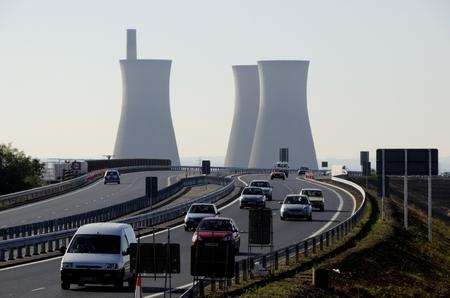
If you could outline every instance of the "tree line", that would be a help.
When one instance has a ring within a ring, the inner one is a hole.
[[[44,165],[38,160],[26,155],[24,152],[14,147],[10,144],[0,144],[0,195],[16,192],[40,186],[42,185],[41,176]]]

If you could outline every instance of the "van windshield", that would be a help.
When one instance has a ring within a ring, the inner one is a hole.
[[[74,236],[74,238],[67,252],[70,253],[79,253],[102,254],[120,254],[120,236],[110,235],[95,235],[83,234],[79,234]]]

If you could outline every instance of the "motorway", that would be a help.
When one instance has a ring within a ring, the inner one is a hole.
[[[319,233],[334,226],[351,215],[355,208],[354,199],[347,193],[337,189],[319,185],[314,182],[299,180],[294,175],[285,181],[277,180],[271,182],[274,187],[273,192],[273,202],[267,202],[266,206],[272,208],[275,215],[273,220],[275,249],[289,245]],[[106,286],[91,286],[79,287],[73,284],[70,291],[61,291],[59,274],[60,256],[52,259],[8,268],[0,269],[0,297],[133,297],[133,292],[125,288],[120,292],[112,287]],[[288,193],[296,193],[303,187],[316,187],[323,190],[325,198],[325,212],[313,212],[313,218],[312,222],[304,221],[281,221],[279,217],[279,202]],[[171,242],[181,243],[181,274],[174,274],[172,280],[172,286],[180,289],[175,293],[180,293],[189,286],[192,281],[190,274],[190,248],[192,233],[184,231],[182,225],[171,229]],[[248,211],[240,209],[237,200],[222,208],[222,216],[233,218],[240,230],[248,231]],[[143,290],[146,297],[154,297],[162,295],[164,280],[144,279],[143,284]],[[247,236],[244,232],[241,236],[241,249],[240,258],[244,257],[247,251]],[[254,179],[268,178],[263,175],[247,175],[240,177],[241,181],[247,183]],[[167,231],[161,231],[156,236],[156,242],[167,242]],[[141,237],[143,242],[152,241],[152,236]],[[267,249],[252,249],[253,253],[267,252]]]
[[[134,199],[145,195],[145,177],[150,176],[158,176],[158,187],[162,188],[177,181],[177,176],[185,176],[184,172],[164,171],[148,171],[123,174],[121,176],[121,184],[110,184],[104,185],[103,178],[92,184],[65,194],[57,196],[41,201],[5,210],[0,212],[0,228],[25,224],[56,218],[77,214],[109,206]]]

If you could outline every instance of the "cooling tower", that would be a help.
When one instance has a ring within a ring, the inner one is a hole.
[[[169,87],[171,60],[163,60],[137,59],[136,42],[136,32],[133,28],[127,31],[127,59],[120,61],[122,77],[123,94],[121,116],[114,149],[114,158],[120,159],[133,158],[171,159],[173,165],[179,165],[179,158],[175,135],[172,121],[169,98]]]
[[[248,167],[252,147],[259,107],[259,83],[258,70],[256,65],[237,65],[232,67],[233,71],[235,87],[235,103],[233,121],[225,161],[225,167]]]
[[[317,169],[317,162],[308,114],[306,93],[307,89],[307,77],[309,61],[280,61],[274,60],[272,61],[259,61],[258,66],[260,85],[260,106],[250,160],[249,167],[260,168],[270,168],[279,160],[280,148],[288,148],[289,154],[289,164],[290,168],[308,167],[312,169]]]

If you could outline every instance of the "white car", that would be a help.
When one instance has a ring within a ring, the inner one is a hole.
[[[272,191],[273,189],[269,182],[265,180],[254,180],[250,182],[249,186],[252,187],[257,187],[262,189],[265,196],[266,196],[267,200],[271,201],[272,199]]]
[[[320,211],[324,211],[325,207],[325,201],[322,190],[309,188],[307,189],[305,188],[300,191],[300,195],[304,195],[308,197],[308,198],[311,203],[312,207],[321,209],[320,210]]]
[[[123,287],[123,282],[127,280],[129,287],[134,287],[136,275],[131,271],[130,262],[130,251],[129,247],[131,243],[136,243],[136,238],[132,226],[128,224],[118,223],[93,223],[81,226],[72,238],[67,249],[62,249],[65,253],[62,259],[60,268],[61,278],[61,288],[65,290],[70,289],[70,284],[76,284],[80,285],[89,284],[112,284],[118,288]]]
[[[312,207],[309,201],[307,196],[295,194],[288,194],[282,203],[280,210],[280,216],[281,220],[285,220],[289,218],[304,218],[311,222],[312,218]]]
[[[200,203],[195,203],[197,204],[192,204],[185,217],[184,222],[185,227],[185,231],[194,230],[196,229],[200,221],[204,218],[210,217],[214,217],[220,214],[220,213],[217,208],[214,204]]]
[[[258,187],[245,187],[243,190],[239,199],[240,203],[240,208],[252,207],[257,208],[264,208],[265,206],[265,202],[266,198],[264,194],[262,189]]]

